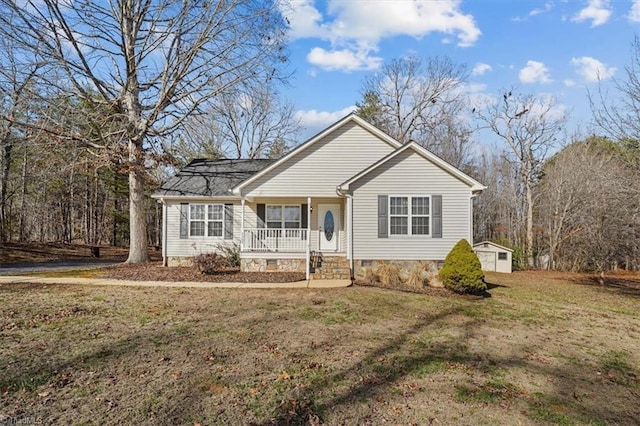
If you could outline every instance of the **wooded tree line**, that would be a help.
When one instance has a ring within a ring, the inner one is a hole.
[[[146,195],[176,167],[195,157],[278,157],[298,143],[299,126],[292,105],[281,98],[277,88],[284,79],[286,21],[278,1],[232,0],[225,2],[123,0],[63,2],[52,0],[24,1],[0,0],[0,239],[130,244],[130,263],[147,260],[146,245],[159,243],[159,209]],[[636,39],[626,75],[615,83],[619,104],[608,103],[607,92],[589,93],[595,122],[593,134],[602,136],[579,137],[565,133],[566,113],[551,96],[522,93],[516,88],[507,88],[491,97],[469,94],[467,68],[446,58],[398,57],[364,79],[356,112],[400,141],[414,140],[486,185],[488,189],[474,201],[475,240],[489,239],[514,249],[519,266],[573,269],[640,268],[639,232],[640,82],[640,46]],[[474,142],[481,137],[494,143],[493,150],[482,149]]]
[[[395,59],[364,81],[358,113],[402,142],[414,140],[487,186],[486,190],[474,201],[474,241],[491,240],[514,249],[515,266],[570,270],[640,269],[640,79],[640,47],[637,39],[633,46],[633,64],[626,69],[626,78],[616,81],[616,91],[622,95],[620,104],[609,104],[602,91],[590,95],[595,125],[593,131],[605,136],[580,137],[567,134],[565,127],[568,118],[563,108],[551,96],[521,93],[515,88],[506,88],[494,96],[473,99],[463,88],[467,78],[465,68],[445,58],[431,58],[426,61],[414,57]],[[480,149],[472,143],[472,137],[480,134],[495,144],[489,149]]]

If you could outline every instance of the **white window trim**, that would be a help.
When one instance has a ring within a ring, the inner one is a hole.
[[[224,239],[225,231],[225,205],[221,203],[204,204],[202,203],[189,203],[188,225],[189,233],[189,238],[203,238]],[[204,220],[196,220],[191,218],[191,210],[193,206],[205,206]],[[220,236],[209,236],[209,222],[222,222],[222,232]],[[222,220],[209,220],[209,208],[213,206],[221,206],[222,212]],[[204,222],[204,235],[192,235],[191,230],[192,230],[191,225],[192,222]]]
[[[429,194],[394,194],[388,195],[387,206],[387,210],[388,234],[389,238],[432,238],[433,231],[432,224],[433,213],[432,208],[432,196]],[[427,216],[428,218],[429,233],[425,234],[412,234],[412,198],[428,198],[428,207],[429,215],[416,215],[416,217],[423,217]],[[405,215],[391,215],[391,197],[392,198],[403,197],[408,199],[407,214],[407,234],[393,234],[391,231],[391,217],[405,217]]]
[[[282,207],[282,214],[280,222],[280,228],[269,228],[272,229],[308,229],[302,222],[302,206],[299,204],[265,204],[265,228],[268,228],[268,223],[276,221],[269,221],[268,215],[269,207]],[[285,224],[286,220],[285,215],[285,209],[288,207],[294,207],[298,209],[299,215],[299,228],[285,228]]]

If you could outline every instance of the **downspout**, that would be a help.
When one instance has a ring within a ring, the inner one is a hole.
[[[353,196],[349,194],[344,194],[347,199],[347,210],[348,232],[347,236],[348,252],[349,263],[350,269],[350,277],[353,282],[355,275],[354,267],[353,244]]]
[[[470,245],[473,246],[474,242],[474,231],[473,210],[473,199],[479,195],[477,194],[472,194],[470,197],[470,208],[469,212],[470,216],[469,225],[469,234],[470,232],[469,239]]]
[[[167,207],[164,198],[160,198],[159,202],[162,204],[162,256],[163,260],[162,263],[163,267],[168,266],[167,249]]]

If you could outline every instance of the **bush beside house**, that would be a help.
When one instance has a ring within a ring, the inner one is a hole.
[[[480,261],[470,245],[466,240],[462,239],[452,249],[445,259],[444,264],[439,274],[440,279],[446,288],[460,294],[483,294],[487,289]]]

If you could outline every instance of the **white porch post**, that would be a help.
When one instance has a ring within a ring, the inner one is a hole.
[[[245,249],[244,244],[244,233],[245,213],[245,200],[243,197],[241,200],[241,214],[240,235],[240,249],[242,253]]]
[[[311,204],[311,197],[307,197],[307,215],[308,223],[307,221],[306,252],[306,280],[310,280],[310,246],[311,224],[311,215],[312,211]]]

